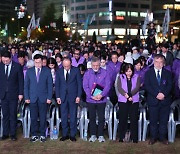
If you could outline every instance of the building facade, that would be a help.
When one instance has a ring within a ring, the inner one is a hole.
[[[14,12],[15,2],[14,0],[1,0],[0,3],[0,21],[7,20],[8,17],[9,19]]]
[[[116,35],[117,36],[122,39],[129,36],[131,37],[135,37],[139,34],[140,23],[143,23],[147,10],[152,10],[152,0],[97,0],[69,0],[68,13],[69,11],[69,21],[71,24],[76,23],[76,28],[81,35],[83,35],[85,30],[87,30],[87,32],[88,36],[92,36],[94,31],[96,32],[96,35],[102,38],[106,36],[108,34],[107,33]],[[84,24],[86,24],[87,18],[92,19],[93,15],[95,15],[95,20],[89,23],[88,29],[84,27]]]

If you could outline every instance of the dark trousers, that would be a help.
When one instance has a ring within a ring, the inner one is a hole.
[[[12,100],[8,99],[7,94],[1,101],[2,108],[3,118],[3,135],[9,136],[9,133],[11,136],[15,136],[16,135],[17,119],[17,110],[18,100]]]
[[[118,98],[116,93],[115,88],[113,85],[112,88],[110,90],[109,94],[110,100],[114,106],[116,106],[114,105],[118,102]]]
[[[71,102],[66,99],[65,100],[65,101],[61,103],[60,108],[61,112],[61,116],[62,132],[62,136],[65,137],[63,136],[68,136],[69,129],[68,120],[69,115],[70,117],[70,135],[71,137],[75,137],[77,132],[77,105],[74,100],[74,102]]]
[[[122,140],[125,138],[125,134],[127,130],[127,126],[128,116],[130,119],[130,126],[131,138],[133,141],[137,141],[138,139],[138,113],[139,103],[133,103],[129,102],[125,103],[119,102],[119,131],[119,139]]]
[[[149,109],[150,131],[151,137],[153,139],[158,139],[158,137],[161,142],[163,140],[166,139],[167,131],[167,127],[169,116],[170,108],[169,104],[168,106],[163,106],[160,104],[157,106],[147,108]]]
[[[46,129],[47,125],[46,119],[47,113],[47,103],[45,102],[43,103],[38,100],[34,103],[30,103],[30,109],[31,125],[31,135],[34,136],[38,136],[38,132],[40,132],[40,136],[45,136]],[[38,121],[38,117],[40,122],[40,126],[39,128]]]
[[[98,136],[103,136],[104,134],[104,130],[105,114],[105,109],[106,103],[88,103],[89,118],[90,122],[90,134],[92,135],[96,135],[96,127],[97,129],[96,122],[96,113],[97,111],[98,121]]]

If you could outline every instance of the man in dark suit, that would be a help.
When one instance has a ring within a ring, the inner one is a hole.
[[[164,56],[159,54],[156,54],[154,58],[154,68],[152,68],[146,72],[145,77],[145,88],[147,92],[147,103],[149,111],[150,129],[151,138],[149,142],[149,144],[153,144],[157,141],[158,137],[160,141],[164,144],[168,144],[168,142],[166,138],[167,132],[167,126],[169,115],[171,100],[172,79],[171,73],[167,70],[163,68],[165,61]]]
[[[76,141],[75,134],[76,136],[77,128],[77,106],[80,101],[80,99],[82,91],[82,82],[81,75],[79,69],[72,66],[71,65],[71,59],[67,58],[64,58],[63,63],[63,67],[58,70],[56,74],[56,81],[55,86],[57,102],[59,104],[61,104],[60,108],[61,112],[62,128],[62,137],[60,140],[60,141],[64,141],[68,139],[69,139],[68,130],[68,115],[70,115],[70,140],[72,141]]]
[[[168,52],[169,45],[167,43],[163,43],[165,44],[162,44],[161,51],[162,49],[162,53],[161,53],[165,58],[165,66],[172,66],[174,58],[172,53],[169,51]]]
[[[4,51],[2,54],[2,63],[0,63],[0,96],[2,108],[3,116],[3,135],[1,139],[4,140],[8,138],[9,138],[9,134],[11,136],[11,140],[15,141],[16,140],[17,140],[16,136],[17,118],[17,113],[18,99],[21,101],[23,98],[23,86],[24,82],[23,73],[22,69],[20,65],[12,61],[11,57],[11,53],[7,51]]]
[[[35,67],[33,67],[28,70],[27,71],[25,79],[24,88],[24,95],[26,103],[28,103],[30,105],[31,119],[31,133],[32,137],[30,140],[31,142],[35,142],[39,140],[38,133],[38,118],[39,116],[40,124],[40,142],[45,142],[46,140],[45,136],[46,126],[46,117],[48,104],[50,104],[51,103],[53,87],[52,76],[49,68],[45,67],[42,67],[42,63],[43,63],[42,59],[42,55],[38,54],[34,56],[34,61]]]

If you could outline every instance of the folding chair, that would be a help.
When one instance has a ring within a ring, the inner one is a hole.
[[[177,99],[179,100],[176,100],[171,104],[171,108],[170,113],[168,126],[170,130],[168,130],[169,133],[168,134],[169,142],[172,142],[173,143],[175,139],[176,131],[177,124],[178,126],[180,123],[180,99]],[[177,112],[177,118],[174,117],[176,117],[175,113],[176,115],[176,110]]]

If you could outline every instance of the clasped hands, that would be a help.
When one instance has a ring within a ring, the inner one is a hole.
[[[128,101],[132,101],[133,100],[131,96],[130,98],[129,96],[126,92],[125,95],[124,95],[127,100],[128,98]]]
[[[99,94],[95,96],[90,97],[93,98],[91,99],[98,101],[102,99],[102,95],[100,94]]]
[[[159,94],[155,97],[159,100],[164,100],[165,97],[163,93],[157,93]]]

